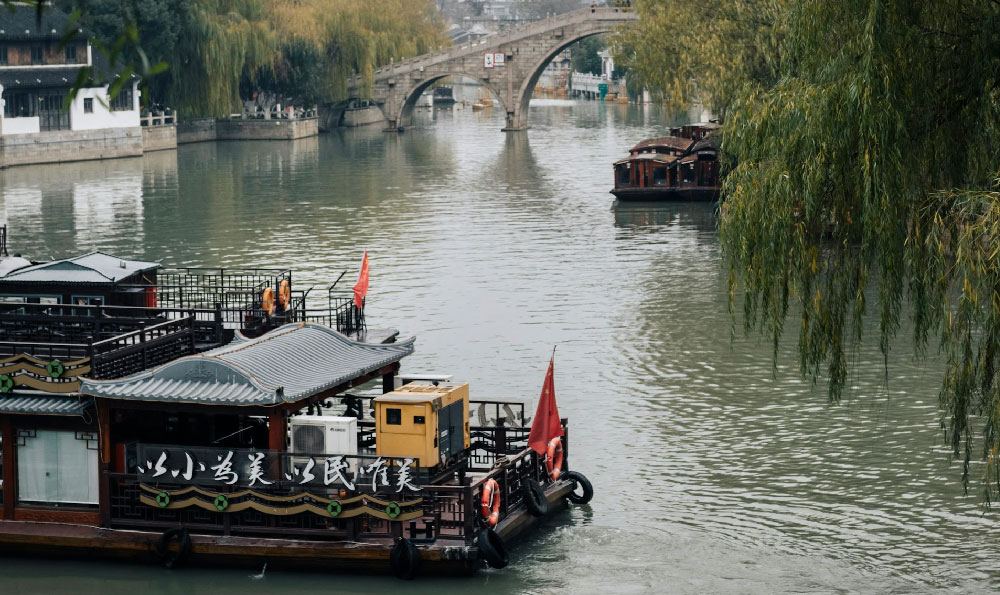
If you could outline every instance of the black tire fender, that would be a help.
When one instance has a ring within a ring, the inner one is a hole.
[[[543,488],[538,482],[533,479],[529,478],[524,482],[524,498],[527,509],[534,517],[541,517],[546,515],[548,511],[548,501]]]
[[[581,473],[574,471],[570,471],[566,473],[565,478],[575,484],[573,489],[567,496],[570,501],[576,504],[585,504],[590,502],[594,495],[594,490],[590,481]],[[577,485],[582,489],[582,495],[576,492]]]
[[[158,556],[166,568],[174,568],[181,564],[190,554],[192,548],[192,544],[189,532],[184,527],[169,529],[160,536],[155,545],[155,549]],[[169,543],[175,539],[178,541],[178,548],[177,552],[173,552],[168,549]]]
[[[390,564],[394,574],[399,578],[405,580],[411,580],[416,577],[420,567],[420,554],[418,549],[410,539],[402,538],[395,543],[390,554]]]
[[[498,533],[491,528],[485,528],[478,533],[477,541],[480,555],[487,563],[491,568],[501,569],[507,566],[509,562],[509,557],[506,545]]]

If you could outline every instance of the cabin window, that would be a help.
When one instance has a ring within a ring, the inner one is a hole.
[[[667,182],[667,171],[665,167],[658,167],[653,169],[652,176],[653,174],[652,183],[655,186],[665,186]]]
[[[84,113],[93,113],[93,98],[85,98],[83,101]]]
[[[111,111],[131,111],[134,109],[133,98],[133,90],[131,85],[126,83],[115,97],[111,99],[110,103]]]
[[[401,409],[397,408],[386,408],[386,425],[401,425]]]
[[[95,505],[98,501],[98,444],[96,432],[51,431],[47,430],[18,430],[17,434],[22,443],[17,447],[18,489],[18,500],[25,503]]]
[[[425,424],[425,416],[414,416],[414,424]]]
[[[103,297],[97,296],[74,295],[71,297],[73,305],[90,306],[103,305]]]
[[[65,49],[65,58],[67,63],[75,63],[77,60],[77,47],[74,45],[68,45]]]
[[[42,46],[37,45],[31,47],[30,51],[31,63],[34,65],[42,64],[44,60],[43,50]]]
[[[617,168],[617,181],[619,185],[626,185],[630,184],[630,170],[626,165],[622,165]]]

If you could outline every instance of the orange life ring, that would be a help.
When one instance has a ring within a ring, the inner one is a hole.
[[[563,450],[560,437],[554,437],[548,444],[547,450],[546,463],[547,472],[553,481],[557,480],[561,474],[563,463]]]
[[[273,315],[275,311],[275,306],[274,293],[271,287],[267,287],[263,292],[261,304],[262,310],[268,315]]]
[[[486,522],[489,527],[494,527],[498,523],[499,517],[500,501],[499,486],[495,479],[490,478],[484,484],[482,489],[481,506],[481,513]]]
[[[285,279],[281,281],[279,288],[278,297],[283,309],[287,309],[290,303],[290,285],[289,280]]]

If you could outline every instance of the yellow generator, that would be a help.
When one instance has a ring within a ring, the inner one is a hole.
[[[419,383],[414,382],[375,398],[374,403],[376,419],[376,455],[388,457],[416,459],[418,467],[431,467],[447,463],[470,445],[469,412],[469,385],[443,382],[437,384]]]

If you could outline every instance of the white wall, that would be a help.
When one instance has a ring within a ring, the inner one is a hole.
[[[7,118],[0,115],[0,134],[5,135],[35,133],[40,132],[40,121],[38,117]]]
[[[70,106],[70,121],[72,130],[86,130],[110,128],[139,127],[140,123],[138,104],[139,100],[139,94],[135,83],[133,83],[133,109],[129,111],[110,111],[110,103],[108,99],[108,87],[80,89]],[[84,100],[89,98],[93,100],[93,113],[84,113]]]

